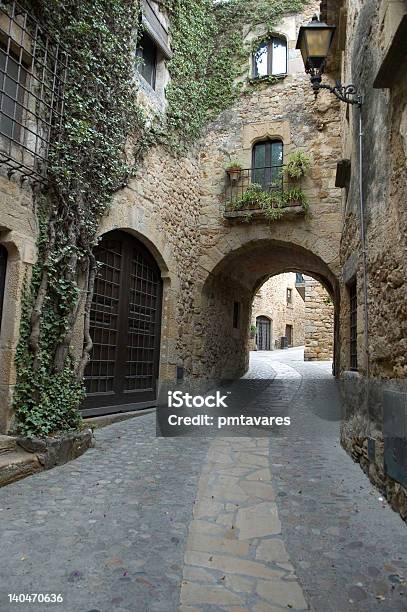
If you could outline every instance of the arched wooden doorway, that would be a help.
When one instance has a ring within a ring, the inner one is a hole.
[[[96,258],[101,264],[96,281],[91,312],[91,335],[94,345],[85,374],[87,397],[81,411],[85,416],[128,411],[153,406],[156,400],[160,347],[160,332],[162,293],[162,283],[160,269],[147,248],[138,240],[123,231],[113,231],[104,235],[95,252]]]
[[[4,246],[0,245],[0,328],[1,330],[1,325],[3,309],[4,298],[5,290],[5,285],[7,265],[7,259],[8,253]]]
[[[257,350],[271,350],[271,323],[270,319],[264,316],[258,316],[256,319],[256,342]]]

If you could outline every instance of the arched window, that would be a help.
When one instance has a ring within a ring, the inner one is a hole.
[[[252,183],[260,184],[265,191],[281,190],[282,186],[283,145],[282,140],[266,140],[255,144],[252,151]]]
[[[253,55],[253,78],[274,75],[283,75],[287,73],[287,43],[285,39],[281,37],[271,37],[270,39],[261,43]]]

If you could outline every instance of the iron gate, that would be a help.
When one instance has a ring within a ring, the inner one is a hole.
[[[259,316],[256,320],[256,344],[258,350],[270,350],[271,330],[271,324],[270,319],[264,316]]]
[[[104,414],[133,410],[155,405],[159,362],[162,287],[161,274],[156,262],[143,244],[125,232],[114,231],[105,235],[95,252],[96,258],[101,264],[96,281],[91,311],[91,326],[90,331],[93,342],[91,357],[85,373],[87,396],[82,409],[83,415]]]
[[[7,263],[7,250],[0,244],[0,329],[1,327],[2,315],[4,298],[5,288],[5,283]]]

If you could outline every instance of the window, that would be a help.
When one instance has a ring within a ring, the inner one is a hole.
[[[292,290],[291,288],[287,288],[287,304],[292,304]]]
[[[349,295],[350,317],[350,369],[357,372],[358,366],[357,343],[357,285],[355,279],[348,287]]]
[[[254,54],[253,57],[253,77],[256,78],[273,75],[282,75],[287,73],[287,44],[285,39],[280,37],[272,37],[271,39],[262,43]]]
[[[238,329],[240,324],[240,303],[238,302],[234,302],[233,313],[233,327],[234,329]]]
[[[265,191],[282,190],[282,176],[283,154],[283,143],[279,140],[266,140],[255,144],[252,153],[252,183],[260,184]]]
[[[154,41],[148,34],[144,32],[139,40],[136,52],[138,58],[140,58],[138,67],[138,71],[152,88],[155,89],[156,81],[157,55],[157,47]]]
[[[0,134],[15,141],[20,141],[23,116],[23,109],[25,89],[27,77],[27,70],[13,53],[7,54],[6,49],[3,45],[0,45]]]
[[[43,181],[46,174],[49,149],[56,144],[63,124],[64,88],[67,72],[68,58],[66,50],[57,40],[52,38],[35,19],[18,2],[10,1],[0,3],[0,164],[7,166],[9,178],[16,172],[21,177],[31,178],[37,181]]]

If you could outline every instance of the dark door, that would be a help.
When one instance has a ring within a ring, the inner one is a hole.
[[[292,347],[293,343],[293,336],[292,329],[292,325],[286,325],[286,330],[285,335],[287,339],[287,343],[288,347]]]
[[[95,287],[91,312],[91,335],[94,343],[89,364],[85,372],[87,396],[83,406],[83,415],[112,413],[139,409],[154,405],[156,397],[159,362],[162,285],[160,270],[152,256],[142,243],[125,232],[114,231],[105,235],[94,253],[100,265]]]
[[[4,298],[5,288],[5,283],[7,263],[7,251],[4,247],[0,245],[0,329],[1,327],[2,315]]]
[[[261,185],[264,191],[281,191],[282,186],[283,143],[280,140],[270,141],[260,142],[254,145],[252,155],[252,183],[256,183]]]
[[[270,350],[271,338],[271,323],[269,318],[263,316],[259,316],[256,320],[256,344],[258,350]]]

